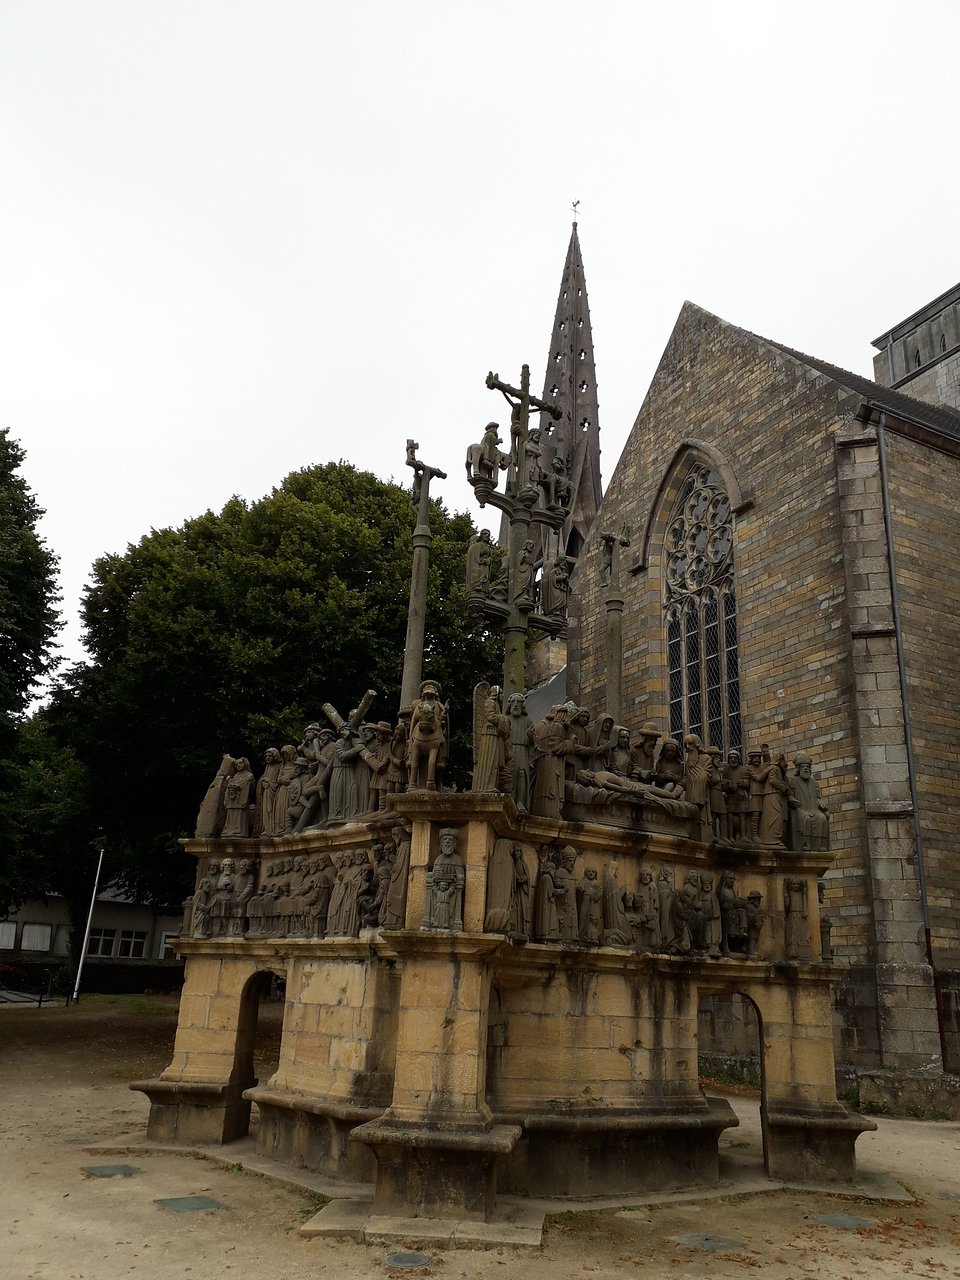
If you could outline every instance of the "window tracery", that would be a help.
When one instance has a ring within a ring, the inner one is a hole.
[[[726,752],[742,749],[737,617],[734,579],[732,506],[719,474],[706,464],[693,465],[673,506],[664,541],[663,602],[667,649],[670,735],[680,739],[689,732]]]

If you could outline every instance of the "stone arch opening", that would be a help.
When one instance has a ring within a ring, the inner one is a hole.
[[[762,1013],[757,1003],[746,993],[737,990],[701,994],[698,1004],[698,1071],[701,1087],[706,1092],[734,1098],[740,1120],[740,1128],[728,1130],[720,1142],[721,1162],[725,1152],[752,1147],[759,1140],[763,1163],[767,1168],[767,1155],[764,1116],[766,1095]]]
[[[253,1089],[260,1083],[269,1084],[279,1068],[286,1007],[286,970],[281,967],[271,968],[258,968],[246,981],[241,991],[233,1071],[234,1082],[243,1090]],[[247,1113],[246,1131],[258,1129],[259,1111],[255,1103],[245,1098]]]

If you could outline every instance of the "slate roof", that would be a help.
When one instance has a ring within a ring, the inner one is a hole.
[[[902,417],[953,438],[960,439],[960,412],[944,406],[935,406],[881,385],[863,376],[842,369],[827,362],[797,351],[769,339],[759,338],[759,340],[822,374],[833,381],[863,397],[893,416]]]

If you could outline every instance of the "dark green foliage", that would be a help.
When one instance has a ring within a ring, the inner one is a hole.
[[[20,801],[23,759],[20,741],[20,720],[39,679],[52,669],[55,634],[59,627],[55,576],[57,562],[35,530],[43,513],[18,471],[26,455],[5,429],[0,429],[0,850],[0,918],[13,908],[29,888],[34,869],[34,851],[23,820]]]
[[[73,745],[89,769],[89,801],[121,879],[146,900],[173,905],[192,887],[193,862],[179,851],[177,837],[191,834],[201,798],[224,752],[248,755],[257,774],[265,747],[299,741],[306,722],[322,718],[321,703],[331,701],[345,715],[369,686],[379,692],[370,717],[396,719],[401,678],[414,518],[408,491],[341,463],[302,469],[256,504],[232,499],[218,515],[209,512],[174,530],[154,531],[125,553],[98,560],[82,607],[92,665],[70,671],[48,712],[49,729]],[[463,785],[467,778],[471,693],[477,679],[495,677],[501,660],[497,647],[467,612],[463,581],[466,550],[474,528],[467,515],[448,516],[436,501],[430,514],[433,533],[424,673],[439,679],[450,701],[456,740],[446,781]]]

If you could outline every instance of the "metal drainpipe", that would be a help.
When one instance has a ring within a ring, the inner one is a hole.
[[[910,713],[894,549],[894,542],[889,497],[885,442],[886,413],[880,411],[877,426],[878,454],[881,484],[881,492],[891,593],[891,599],[906,747],[908,775],[913,822],[915,856],[927,961],[934,975],[934,987],[942,1067],[946,1069],[947,1051],[940,992],[935,979],[926,875],[921,833]]]

